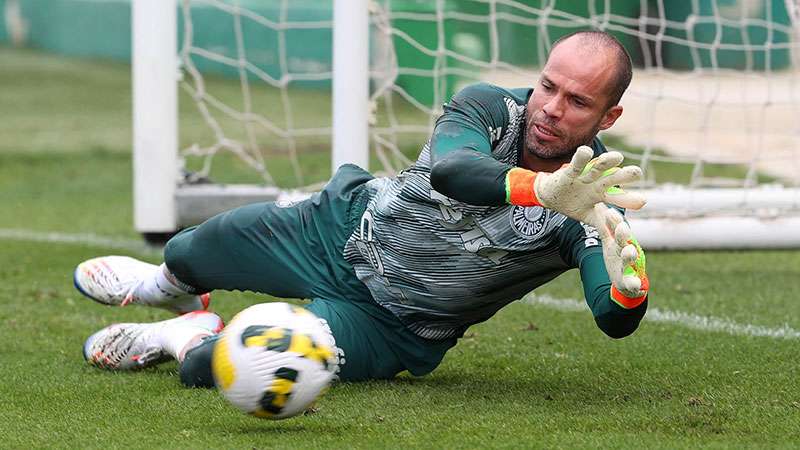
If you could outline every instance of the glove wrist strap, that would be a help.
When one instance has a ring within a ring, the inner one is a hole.
[[[636,307],[643,303],[647,297],[647,291],[642,296],[638,297],[628,297],[623,294],[612,284],[610,292],[610,298],[616,303],[620,306],[626,309],[631,309]]]
[[[520,206],[542,206],[535,193],[534,184],[538,173],[536,172],[521,168],[513,168],[506,173],[505,185],[506,189],[506,201],[510,204]]]

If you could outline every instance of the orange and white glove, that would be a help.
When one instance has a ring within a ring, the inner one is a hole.
[[[592,149],[587,146],[581,146],[576,151],[571,161],[552,173],[534,172],[520,168],[511,169],[506,176],[507,201],[512,204],[524,206],[540,206],[556,211],[576,220],[593,225],[600,223],[596,215],[594,205],[603,202],[629,209],[639,209],[647,202],[641,194],[623,191],[619,186],[639,180],[642,176],[642,170],[637,166],[619,167],[623,159],[623,154],[614,151],[605,153],[594,159]]]
[[[643,250],[633,235],[629,226],[618,211],[612,209],[601,203],[594,206],[595,214],[600,220],[596,225],[602,242],[604,262],[612,284],[610,296],[612,300],[624,308],[628,309],[637,307],[646,299],[649,288],[649,280],[646,273],[646,258]]]

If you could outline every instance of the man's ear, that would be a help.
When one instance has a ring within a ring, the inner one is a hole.
[[[622,114],[624,108],[620,105],[615,105],[608,109],[605,114],[599,125],[600,130],[605,130],[611,127]]]

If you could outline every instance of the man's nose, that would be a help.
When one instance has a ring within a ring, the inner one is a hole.
[[[559,95],[554,95],[543,105],[542,109],[545,114],[553,118],[560,118],[563,114],[563,106],[562,97]]]

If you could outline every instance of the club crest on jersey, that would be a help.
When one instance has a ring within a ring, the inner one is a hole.
[[[511,219],[511,225],[516,234],[523,238],[534,239],[543,235],[548,221],[551,218],[552,212],[539,206],[529,207],[519,206],[515,206],[511,211],[510,215]]]

